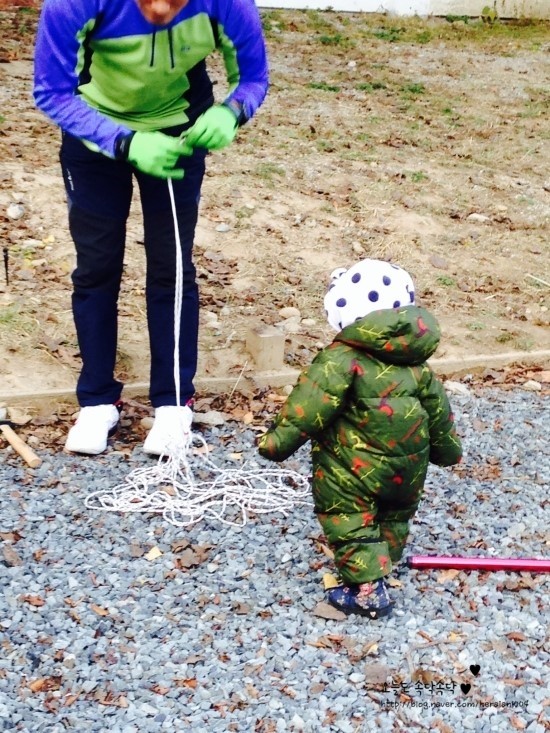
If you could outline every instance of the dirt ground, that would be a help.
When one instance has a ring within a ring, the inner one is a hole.
[[[473,19],[398,19],[383,15],[263,10],[271,67],[271,89],[262,108],[229,149],[210,156],[196,240],[196,256],[202,300],[199,376],[234,377],[254,371],[254,362],[246,348],[246,333],[262,324],[279,324],[286,334],[285,361],[288,368],[305,365],[333,335],[324,317],[322,301],[329,272],[366,256],[388,259],[408,269],[416,280],[420,303],[432,309],[440,321],[444,336],[436,357],[539,351],[550,348],[549,305],[550,123],[550,23],[486,23]],[[79,354],[70,309],[70,275],[74,261],[58,159],[59,131],[34,108],[32,98],[32,45],[37,14],[30,9],[0,10],[0,243],[7,254],[9,285],[0,269],[0,400],[11,394],[73,388],[79,368]],[[125,277],[120,303],[119,376],[127,382],[146,382],[149,374],[143,291],[144,267],[139,200],[135,198],[129,227]],[[221,97],[225,86],[218,61],[211,68]],[[287,307],[298,309],[289,321]]]

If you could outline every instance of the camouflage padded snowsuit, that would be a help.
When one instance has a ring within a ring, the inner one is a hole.
[[[420,503],[429,462],[444,466],[458,463],[462,454],[461,444],[455,430],[450,405],[442,384],[426,362],[438,346],[440,335],[437,321],[427,310],[414,306],[375,311],[343,329],[329,346],[319,352],[308,369],[304,371],[270,429],[259,441],[259,450],[264,457],[278,461],[284,460],[309,439],[312,445],[312,487],[316,513],[328,542],[335,555],[335,562],[344,584],[366,583],[388,575],[401,556],[408,536],[409,523]]]

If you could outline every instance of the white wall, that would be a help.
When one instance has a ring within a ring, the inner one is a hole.
[[[410,15],[428,16],[463,15],[474,17],[479,17],[482,13],[483,8],[487,6],[495,10],[499,18],[531,18],[550,19],[550,0],[257,0],[258,6],[263,8],[316,9],[321,10],[330,8],[336,11],[353,12],[367,12],[386,13],[405,16]]]

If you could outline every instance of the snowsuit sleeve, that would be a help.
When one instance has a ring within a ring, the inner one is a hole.
[[[353,372],[343,369],[335,357],[338,346],[333,346],[319,352],[307,370],[302,373],[298,381],[269,430],[260,439],[258,445],[260,454],[264,457],[276,461],[284,460],[294,453],[298,448],[325,428],[339,413],[342,408],[346,393],[353,379]]]
[[[425,372],[426,376],[420,385],[420,392],[419,397],[423,407],[428,415],[430,440],[430,454],[429,458],[431,463],[442,466],[449,466],[459,463],[462,457],[462,446],[454,425],[454,418],[448,398],[442,383],[435,375],[431,369],[427,368]]]

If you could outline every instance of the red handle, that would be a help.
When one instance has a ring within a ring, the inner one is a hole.
[[[418,555],[407,557],[407,565],[412,568],[446,568],[466,570],[495,570],[534,572],[550,572],[550,559],[520,558],[494,558],[472,557],[450,557]]]

